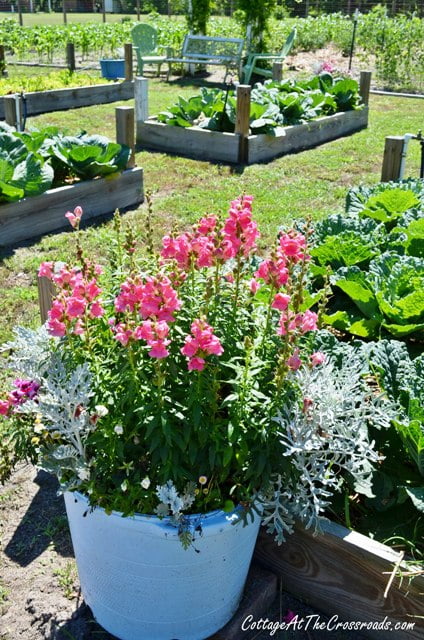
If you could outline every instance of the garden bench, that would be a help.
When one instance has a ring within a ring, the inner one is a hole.
[[[224,81],[228,73],[230,68],[236,68],[240,77],[242,60],[242,52],[244,43],[244,39],[238,38],[230,38],[203,36],[187,34],[185,37],[180,55],[176,57],[170,56],[166,60],[169,65],[167,80],[171,72],[171,67],[172,63],[180,63],[210,65],[220,65],[225,66],[226,70]]]

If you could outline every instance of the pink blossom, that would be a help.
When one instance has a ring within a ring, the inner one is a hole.
[[[27,398],[32,399],[36,396],[40,387],[40,384],[34,380],[16,379],[13,384],[20,393]]]
[[[38,272],[38,276],[41,277],[46,277],[52,280],[53,274],[54,263],[50,261],[48,262],[43,262],[40,266]]]
[[[50,319],[47,324],[48,332],[51,336],[59,337],[63,337],[66,333],[66,325],[62,322],[57,319]]]
[[[78,228],[79,226],[83,211],[81,207],[77,206],[76,208],[75,206],[74,212],[68,212],[64,215],[69,221],[73,228]]]
[[[296,324],[295,317],[292,311],[287,310],[281,314],[279,321],[279,325],[277,329],[277,334],[285,336],[287,333],[292,331],[296,329]]]
[[[191,336],[186,336],[185,340],[185,344],[181,349],[181,353],[187,357],[193,357],[195,354],[199,349],[199,344],[197,340]]]
[[[317,351],[319,352],[314,352],[310,357],[311,363],[313,367],[314,367],[321,364],[325,361],[326,355],[322,352]]]
[[[299,357],[299,350],[300,349],[296,348],[291,356],[287,359],[286,363],[289,368],[293,370],[297,370],[301,365],[302,363]]]
[[[84,327],[83,323],[81,319],[78,319],[73,329],[73,333],[76,335],[84,335],[85,331],[84,332]]]
[[[188,363],[188,369],[189,371],[194,370],[202,371],[203,370],[205,366],[205,362],[204,358],[198,357],[194,357],[190,359]]]
[[[148,341],[154,341],[154,332],[152,326],[152,321],[148,320],[142,323],[141,325],[136,328],[134,334],[137,339],[142,339]]]
[[[83,298],[79,298],[71,296],[67,300],[66,312],[69,318],[77,318],[83,315],[85,311],[87,302]]]
[[[217,224],[217,216],[211,215],[209,215],[202,218],[201,218],[198,224],[198,230],[200,234],[208,234],[214,230]]]
[[[282,252],[285,256],[295,262],[310,259],[305,253],[306,245],[306,238],[302,234],[295,231],[291,231],[288,233],[281,234],[279,241],[279,245]]]
[[[256,222],[252,221],[252,209],[251,204],[254,196],[243,196],[233,201],[232,200],[229,212],[229,216],[224,223],[223,232],[223,240],[225,243],[225,254],[227,258],[233,258],[239,255],[247,256],[252,251],[256,248],[256,241],[260,234],[259,233]]]
[[[94,301],[91,305],[89,311],[90,311],[90,315],[95,318],[101,317],[104,315],[105,311],[103,307],[101,305],[99,301]]]
[[[249,282],[249,288],[252,294],[254,294],[258,291],[260,287],[260,283],[254,278],[252,278]]]
[[[115,338],[124,346],[126,346],[130,340],[131,339],[133,338],[133,334],[132,330],[127,328],[124,324],[120,323],[116,325],[115,330]]]
[[[318,329],[317,328],[317,323],[318,317],[316,313],[315,313],[308,310],[302,315],[300,325],[302,333],[304,333]]]
[[[5,400],[0,400],[0,415],[7,416],[9,412],[10,408],[10,405],[9,401]]]
[[[162,341],[158,340],[150,343],[151,348],[149,352],[149,356],[154,358],[161,359],[166,357],[170,354],[166,347],[171,341]]]
[[[290,300],[290,296],[282,293],[277,293],[274,298],[272,305],[272,308],[278,309],[278,310],[282,311],[286,310],[289,304]]]
[[[265,283],[271,285],[277,290],[286,284],[288,280],[288,270],[286,267],[286,263],[285,258],[279,257],[278,254],[274,257],[269,259],[263,260],[256,271],[255,276],[265,281]]]

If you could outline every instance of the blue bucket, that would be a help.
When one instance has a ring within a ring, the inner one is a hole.
[[[125,59],[100,59],[101,73],[103,78],[110,79],[125,78]]]

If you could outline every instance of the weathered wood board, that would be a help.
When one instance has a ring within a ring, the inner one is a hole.
[[[123,82],[111,83],[81,87],[67,88],[56,90],[24,93],[27,115],[31,116],[43,113],[70,109],[99,104],[109,103],[122,100],[128,100],[134,98],[134,82]],[[5,119],[4,99],[0,96],[0,119]]]
[[[307,149],[352,133],[367,127],[368,123],[368,107],[358,111],[350,111],[339,113],[314,120],[301,125],[294,125],[285,128],[285,135],[281,136],[251,135],[248,139],[248,157],[249,163],[254,163],[269,160],[275,157]]]
[[[137,144],[142,148],[151,149],[168,152],[203,160],[234,163],[239,162],[241,136],[237,134],[216,132],[198,128],[190,128],[176,127],[157,122],[156,117],[151,117],[142,123],[138,123],[137,130]],[[253,135],[247,136],[247,164],[270,160],[276,157],[315,146],[351,133],[367,127],[368,121],[368,107],[361,110],[345,112],[321,118],[304,124],[286,127],[284,136]]]
[[[139,123],[137,129],[137,144],[143,148],[173,153],[184,156],[206,160],[238,163],[239,145],[239,136],[235,134],[210,131],[204,129],[176,127],[157,122],[154,116],[142,123]]]
[[[83,221],[97,216],[113,212],[117,208],[121,209],[141,203],[143,199],[143,168],[134,168],[109,178],[102,178],[78,183],[50,190],[40,195],[20,200],[16,202],[0,205],[0,246],[6,246],[69,226],[64,214],[69,210],[73,210],[78,205],[82,206],[84,213]]]
[[[300,527],[280,547],[275,543],[272,536],[261,531],[253,558],[261,565],[282,576],[284,590],[301,599],[329,616],[338,616],[340,621],[361,621],[375,623],[391,623],[393,630],[357,629],[359,635],[380,640],[391,637],[397,640],[424,640],[424,575],[416,576],[410,582],[406,576],[402,580],[396,575],[385,599],[384,594],[394,567],[400,555],[387,546],[339,525],[329,522],[323,524],[323,535],[316,536]],[[404,625],[414,623],[414,628],[395,628],[396,624]]]

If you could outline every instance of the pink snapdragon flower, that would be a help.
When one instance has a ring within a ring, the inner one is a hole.
[[[252,204],[253,196],[243,196],[231,202],[229,212],[229,216],[224,224],[223,233],[224,255],[228,258],[234,258],[239,255],[248,256],[256,247],[256,241],[260,235],[256,223],[252,219]]]
[[[281,257],[283,256],[295,263],[304,260],[309,260],[310,256],[305,253],[306,249],[306,240],[305,236],[294,230],[292,230],[287,233],[281,234],[279,238],[279,253]]]
[[[174,313],[181,308],[181,301],[178,299],[177,292],[173,289],[171,281],[168,277],[160,274],[158,277],[147,277],[143,283],[139,278],[133,279],[129,279],[122,283],[119,294],[115,299],[115,310],[119,313],[132,312],[136,312],[144,319],[152,319],[160,321],[171,322],[175,320]]]
[[[16,406],[23,403],[28,399],[34,399],[37,395],[38,391],[40,387],[40,384],[34,380],[16,379],[13,384],[15,389],[9,393],[8,400],[8,404],[11,406]]]
[[[83,212],[82,207],[78,206],[74,209],[73,213],[68,211],[65,215],[65,216],[69,221],[73,228],[74,228],[78,229],[80,224],[81,219]]]
[[[324,363],[326,356],[323,352],[314,352],[310,357],[311,365],[314,367]]]
[[[286,294],[281,293],[277,293],[274,297],[273,304],[272,302],[272,307],[281,311],[285,311],[287,308],[290,302],[290,296]]]
[[[195,319],[191,326],[191,335],[186,336],[185,340],[185,344],[181,349],[181,353],[189,359],[188,364],[188,370],[196,369],[202,371],[205,365],[205,356],[210,355],[221,355],[224,350],[218,338],[213,334],[213,328],[201,319]]]
[[[286,363],[289,368],[294,371],[300,368],[302,362],[299,356],[299,348],[295,348],[295,349],[292,355],[287,359]]]
[[[8,400],[0,400],[0,415],[6,416],[10,413],[9,412],[11,404],[10,403]]]

